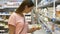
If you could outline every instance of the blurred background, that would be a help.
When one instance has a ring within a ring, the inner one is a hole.
[[[60,0],[32,0],[35,5],[33,9],[30,13],[26,14],[25,15],[25,20],[28,21],[29,24],[32,25],[38,25],[35,27],[40,27],[41,29],[36,31],[32,33],[28,33],[31,34],[60,34]],[[8,21],[9,17],[12,13],[16,11],[16,10],[22,2],[24,0],[0,0],[0,34],[8,34],[9,30],[8,29]],[[31,27],[30,25],[29,27]]]

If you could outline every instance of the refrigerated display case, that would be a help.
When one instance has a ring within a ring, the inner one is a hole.
[[[58,23],[60,21],[59,18],[57,20],[56,13],[56,9],[57,5],[59,5],[60,4],[60,0],[40,0],[42,1],[38,3],[37,1],[39,0],[36,0],[36,7],[35,12],[34,10],[36,17],[37,15],[36,19],[37,17],[37,23],[41,24],[42,28],[43,29],[45,30],[46,34],[47,34],[51,33],[49,34],[53,34],[54,30],[57,30],[55,28],[57,23],[57,28],[58,26],[57,22]],[[41,23],[41,22],[42,22],[43,23]],[[38,33],[38,32],[37,31],[37,33]],[[34,34],[35,34],[35,33],[34,32]],[[55,34],[56,34],[56,33],[55,32]],[[48,32],[49,32],[49,33],[48,33]]]

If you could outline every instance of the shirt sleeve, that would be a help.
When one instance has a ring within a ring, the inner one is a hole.
[[[9,17],[8,24],[8,25],[12,25],[15,26],[16,24],[16,19],[14,15],[12,15]]]

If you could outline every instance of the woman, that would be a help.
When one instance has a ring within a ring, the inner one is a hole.
[[[22,2],[22,3],[16,11],[16,12],[13,13],[10,17],[8,22],[9,30],[9,34],[27,34],[27,32],[33,32],[37,29],[36,28],[29,30],[28,28],[28,24],[24,19],[24,14],[22,13],[27,13],[31,11],[32,8],[33,10],[34,5],[32,1],[30,0],[26,0]]]

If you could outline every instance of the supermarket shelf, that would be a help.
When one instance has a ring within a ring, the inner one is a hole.
[[[0,27],[4,27],[4,25],[0,25]]]
[[[8,29],[8,25],[6,25],[3,27]]]
[[[46,17],[52,19],[52,17],[46,16],[42,14],[39,15],[43,15],[41,16]]]
[[[4,5],[5,8],[18,8],[19,6],[22,2],[7,2],[7,5]]]
[[[48,21],[52,22],[54,24],[60,25],[60,19],[49,17],[42,14],[40,14],[44,17],[47,17],[48,19]],[[46,23],[44,23],[47,27],[48,27]],[[54,20],[54,21],[53,22],[53,20]]]
[[[8,22],[8,20],[0,19],[0,21]]]
[[[5,30],[0,30],[0,32],[5,32]]]
[[[4,22],[8,22],[8,20],[4,20]]]
[[[18,8],[20,6],[5,6],[5,8]]]
[[[53,3],[54,2],[50,2],[44,5],[38,5],[39,8],[42,8],[47,7],[52,5],[49,5]]]
[[[54,24],[50,22],[51,18],[47,16],[43,15],[42,14],[43,17],[40,16],[41,19],[39,20],[41,20],[43,25],[44,25],[45,31],[46,29],[52,31],[51,27],[52,25],[50,24]],[[47,23],[46,21],[45,23],[44,19],[45,17],[49,18]],[[49,21],[49,19],[50,19],[50,20]],[[48,24],[48,22],[49,22],[49,23]]]
[[[2,24],[0,24],[0,27],[4,27],[4,25]]]
[[[4,9],[4,7],[0,7],[0,9]]]
[[[53,2],[49,2],[43,5],[38,4],[38,8],[42,8],[49,7],[53,6]],[[55,3],[55,5],[60,4],[60,0],[56,0]]]
[[[4,21],[4,19],[0,19],[0,21]]]
[[[42,17],[40,20],[43,22],[41,23],[45,26],[43,26],[45,30],[49,30],[51,31],[53,30],[49,27],[53,25],[48,25],[48,23],[44,21],[43,21]]]
[[[7,33],[8,32],[8,28],[2,28],[0,31],[0,33]]]
[[[0,14],[1,15],[12,15],[10,14]]]
[[[18,8],[19,6],[22,2],[6,2],[2,4],[4,4],[1,8],[0,6],[0,9],[9,8]],[[5,3],[6,3],[7,4],[5,4]]]

